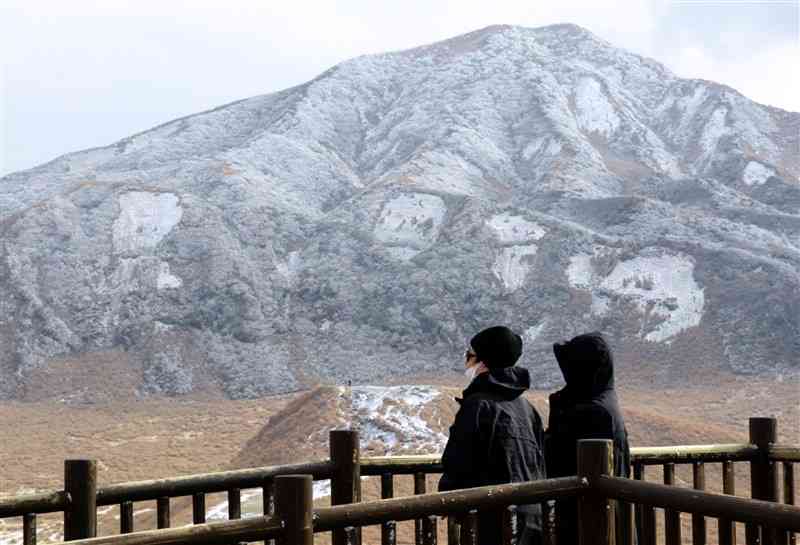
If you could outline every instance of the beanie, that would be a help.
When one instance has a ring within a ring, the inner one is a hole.
[[[522,354],[522,338],[505,326],[494,326],[478,333],[471,339],[470,344],[478,359],[490,368],[500,368],[513,366]]]

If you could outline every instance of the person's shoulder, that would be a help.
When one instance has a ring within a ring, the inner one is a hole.
[[[536,418],[541,419],[541,415],[539,411],[534,404],[528,399],[521,395],[521,399],[523,399],[526,405],[530,411]]]
[[[482,392],[473,392],[465,396],[460,402],[460,406],[461,410],[470,411],[477,411],[486,408],[491,405],[491,399]]]

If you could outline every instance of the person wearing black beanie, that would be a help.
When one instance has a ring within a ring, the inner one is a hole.
[[[442,457],[443,473],[439,483],[440,491],[516,482],[525,482],[545,478],[544,435],[542,420],[539,414],[523,395],[530,386],[530,376],[526,368],[515,365],[521,356],[523,344],[521,337],[506,326],[496,326],[483,330],[472,337],[465,355],[465,366],[470,382],[463,392],[463,398],[455,400],[460,404]],[[541,510],[539,505],[518,506],[519,545],[536,545],[542,542]],[[502,513],[484,512],[479,514],[478,529],[478,545],[498,545],[502,538]]]
[[[471,339],[470,344],[479,361],[483,362],[488,368],[501,368],[514,366],[522,354],[522,340],[520,336],[505,326],[496,326],[482,330]]]

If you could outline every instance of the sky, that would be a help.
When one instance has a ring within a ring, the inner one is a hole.
[[[657,60],[681,77],[701,78],[727,84],[757,102],[800,113],[800,0],[491,0],[315,0],[191,0],[0,0],[0,175],[36,166],[67,152],[102,146],[165,122],[243,98],[273,92],[308,81],[330,67],[354,56],[408,48],[445,39],[493,24],[508,24],[532,27],[568,22],[578,24],[614,45]]]

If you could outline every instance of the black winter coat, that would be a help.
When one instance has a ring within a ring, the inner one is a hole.
[[[577,336],[568,342],[554,345],[554,351],[566,383],[564,388],[550,396],[550,408],[549,423],[546,440],[546,453],[548,477],[574,476],[577,472],[577,442],[581,439],[612,439],[614,446],[614,475],[628,477],[630,473],[630,454],[627,433],[614,388],[614,375],[613,356],[603,336],[599,332]],[[556,522],[557,544],[562,545],[577,545],[577,505],[575,500],[558,500],[556,504]]]
[[[531,386],[528,370],[517,366],[491,370],[477,376],[463,393],[463,399],[457,399],[461,406],[450,429],[450,435],[442,457],[443,473],[438,490],[443,491],[481,486],[538,480],[545,478],[543,424],[538,412],[522,395]],[[541,542],[541,511],[539,505],[518,507],[519,518],[520,545],[536,544]],[[501,526],[498,513],[479,513],[478,541],[480,545],[500,544]]]

